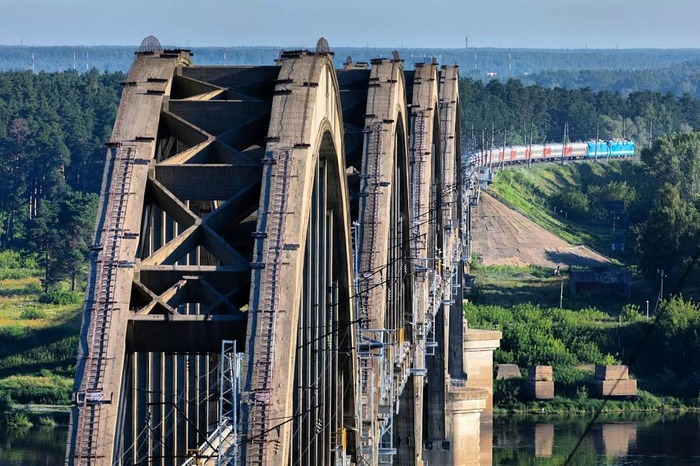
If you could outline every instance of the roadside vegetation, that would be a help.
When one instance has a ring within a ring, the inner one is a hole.
[[[538,267],[483,266],[476,264],[471,269],[477,281],[470,294],[465,313],[469,327],[495,329],[502,331],[501,347],[494,354],[494,364],[517,364],[524,378],[530,365],[553,365],[556,396],[554,400],[535,402],[524,399],[521,394],[523,379],[496,380],[494,384],[494,402],[498,411],[534,412],[539,413],[595,412],[601,409],[608,412],[667,409],[700,409],[700,343],[697,336],[700,329],[700,306],[691,301],[677,297],[666,300],[658,313],[647,320],[637,294],[628,299],[612,294],[598,294],[594,291],[574,297],[570,295],[566,275],[554,277],[551,270]],[[635,400],[599,400],[591,395],[588,383],[593,377],[594,364],[610,365],[627,364],[638,383],[639,395]],[[563,308],[559,308],[560,293],[563,289]]]

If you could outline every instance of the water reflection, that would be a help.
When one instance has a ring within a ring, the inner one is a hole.
[[[551,457],[553,453],[554,435],[554,424],[550,423],[535,423],[533,431],[533,438],[531,456],[538,458],[547,458]]]
[[[464,425],[463,434],[449,442],[431,442],[429,464],[462,466],[541,465],[564,465],[587,428],[589,419],[582,416],[553,418],[552,417],[495,417],[492,423],[486,422],[471,424],[468,430]],[[608,465],[623,466],[641,465],[658,466],[664,465],[687,466],[700,464],[700,414],[667,414],[663,418],[660,414],[601,416],[584,437],[576,453],[568,464],[572,466]],[[0,466],[55,466],[63,464],[67,432],[65,427],[50,429],[35,428],[21,431],[0,431]]]
[[[0,466],[50,466],[63,465],[65,458],[65,449],[67,438],[67,427],[58,427],[56,428],[37,428],[17,430],[0,430]]]
[[[679,414],[663,416],[659,414],[603,415],[590,427],[590,417],[581,416],[552,418],[531,416],[496,417],[491,423],[488,418],[482,421],[477,432],[473,426],[454,430],[455,436],[448,442],[431,442],[425,456],[430,464],[461,466],[526,465],[559,465],[566,464],[572,466],[607,465],[623,466],[642,465],[661,465],[686,466],[700,464],[700,414]]]
[[[607,423],[600,425],[600,429],[595,437],[600,442],[596,444],[596,448],[603,455],[607,457],[613,457],[627,456],[631,447],[635,442],[637,434],[637,422],[615,422],[613,423]]]
[[[547,418],[519,417],[499,417],[494,420],[493,465],[613,465],[620,466],[643,465],[666,465],[683,466],[700,464],[700,416],[696,414],[677,414],[663,417],[659,414],[643,414],[639,415],[603,415],[586,431],[590,418],[580,417]]]

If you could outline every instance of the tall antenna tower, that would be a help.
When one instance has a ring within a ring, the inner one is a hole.
[[[509,53],[508,57],[509,63],[509,72],[512,77],[512,49],[509,49]]]

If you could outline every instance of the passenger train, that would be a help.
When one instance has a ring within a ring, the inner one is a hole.
[[[635,155],[635,146],[633,141],[622,139],[613,139],[609,140],[597,140],[564,144],[556,143],[541,145],[496,147],[492,149],[480,150],[469,155],[471,159],[476,159],[479,166],[487,166],[544,161],[577,160],[587,159],[631,157]]]

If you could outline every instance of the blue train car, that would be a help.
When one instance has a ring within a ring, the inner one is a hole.
[[[619,139],[612,139],[614,140],[600,141],[590,141],[587,143],[588,147],[588,151],[587,158],[627,157],[634,156],[635,152],[634,142],[629,140]]]

